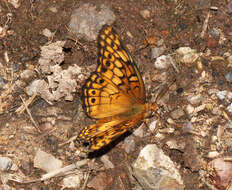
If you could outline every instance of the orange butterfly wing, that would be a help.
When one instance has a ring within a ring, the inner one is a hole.
[[[120,135],[124,133],[128,130],[134,127],[134,125],[145,117],[145,113],[149,107],[145,103],[145,90],[143,81],[138,69],[130,55],[123,46],[118,36],[111,26],[105,26],[100,32],[98,38],[98,65],[96,71],[91,74],[91,75],[84,85],[82,91],[83,107],[89,117],[97,119],[97,123],[83,129],[80,134],[80,138],[86,142],[89,142],[92,150],[97,150],[111,142]]]
[[[125,48],[121,42],[117,34],[111,26],[107,26],[102,29],[99,35],[98,40],[98,63],[97,72],[101,73],[104,76],[108,78],[117,85],[119,89],[127,94],[129,94],[131,98],[133,98],[135,102],[144,103],[146,98],[145,93],[145,89],[142,77],[137,67],[128,51],[127,52]]]
[[[92,118],[98,119],[112,116],[131,110],[130,105],[136,103],[145,103],[145,90],[143,81],[141,76],[137,68],[130,55],[126,51],[120,41],[118,36],[111,26],[106,26],[100,31],[98,39],[98,64],[96,72],[92,73],[90,77],[86,82],[82,89],[83,95],[84,109],[88,115]]]

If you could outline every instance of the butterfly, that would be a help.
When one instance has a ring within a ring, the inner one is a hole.
[[[79,136],[81,140],[89,144],[91,150],[98,150],[107,145],[126,132],[134,128],[136,124],[148,116],[149,111],[154,112],[158,106],[154,103],[146,103],[145,86],[141,75],[129,52],[124,47],[118,35],[111,26],[105,25],[100,31],[98,37],[98,64],[95,72],[93,72],[82,87],[82,92],[83,108],[89,117],[98,121],[94,124],[86,127],[81,131]]]

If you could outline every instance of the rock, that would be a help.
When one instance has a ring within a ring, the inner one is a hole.
[[[185,109],[188,114],[190,115],[194,113],[194,107],[192,105],[188,104]]]
[[[158,148],[155,144],[149,144],[142,149],[136,161],[133,166],[133,173],[136,178],[139,182],[143,188],[145,190],[168,190],[166,189],[175,190],[183,190],[184,188],[183,182],[179,172],[176,165],[172,162],[170,158],[164,154],[162,150]]]
[[[145,19],[146,19],[150,18],[151,14],[150,16],[150,11],[146,9],[145,10],[141,10],[140,13],[141,16]]]
[[[63,61],[64,61],[64,55],[63,48],[65,44],[65,41],[56,41],[56,42],[48,44],[41,47],[41,56],[39,60],[38,59],[39,67],[40,69],[43,74],[51,74],[52,70],[51,72],[53,66],[59,64]]]
[[[228,186],[232,180],[232,162],[230,161],[226,161],[226,158],[217,158],[208,163],[207,171],[211,174],[211,179],[217,188],[222,189],[227,189]]]
[[[164,47],[153,47],[151,50],[151,59],[154,59],[158,57],[164,53],[165,49]]]
[[[230,71],[226,73],[225,76],[225,77],[228,82],[232,82],[232,71]]]
[[[228,105],[226,109],[231,113],[232,113],[232,102],[229,106]]]
[[[229,14],[232,13],[232,0],[230,0],[227,5],[227,9]]]
[[[106,169],[110,169],[111,167],[111,169],[115,167],[114,166],[113,163],[109,160],[109,156],[108,155],[105,155],[101,156],[100,160],[103,162]]]
[[[173,119],[178,119],[186,114],[184,112],[180,107],[179,109],[177,109],[171,112],[170,114]]]
[[[194,114],[195,114],[202,111],[206,108],[206,104],[203,104],[199,106],[194,109]]]
[[[127,137],[126,137],[124,141],[125,148],[125,152],[128,154],[134,151],[135,151],[136,146],[135,145],[135,137],[131,135]]]
[[[201,1],[196,1],[196,9],[200,10],[205,9],[209,9],[211,4],[211,1],[209,0],[199,0]]]
[[[174,149],[178,150],[183,151],[185,147],[185,142],[184,142],[179,141],[178,143],[176,139],[171,139],[167,141],[166,144],[170,149]]]
[[[115,20],[115,16],[113,12],[107,6],[103,4],[98,8],[88,3],[86,3],[81,6],[73,11],[69,25],[69,27],[72,31],[72,32],[76,34],[78,38],[81,37],[85,36],[87,39],[92,40],[96,40],[99,30],[101,29],[103,25],[108,24],[108,25],[112,24]]]
[[[32,168],[31,170],[31,166],[30,163],[24,160],[22,160],[20,165],[22,166],[20,168],[22,172],[26,175],[30,175]]]
[[[8,0],[9,3],[14,6],[15,9],[19,8],[21,4],[21,1],[19,0]]]
[[[232,55],[230,55],[227,57],[228,65],[229,66],[231,67],[232,65]]]
[[[52,155],[45,152],[41,150],[38,150],[36,153],[34,160],[34,167],[41,169],[47,172],[49,172],[53,171],[62,167],[62,161],[61,161],[57,159],[53,156]]]
[[[219,40],[212,37],[208,37],[207,40],[207,45],[209,49],[216,48],[219,44]]]
[[[188,123],[184,123],[182,127],[183,134],[184,133],[190,133],[194,130],[193,126],[191,122],[186,122]]]
[[[10,158],[6,157],[0,157],[0,171],[6,171],[10,170],[13,164],[12,160]]]
[[[6,184],[2,184],[4,185],[0,185],[0,190],[12,190],[14,189]]]
[[[28,70],[24,70],[20,75],[21,78],[24,79],[28,79],[34,76],[35,72],[32,70],[26,69]]]
[[[61,99],[63,97],[67,100],[72,101],[74,97],[74,92],[76,92],[76,89],[78,85],[77,81],[82,80],[83,76],[81,73],[81,69],[78,65],[70,66],[64,70],[60,65],[56,65],[52,67],[50,67],[50,71],[52,71],[52,74],[47,76],[47,81],[39,79],[40,80],[34,80],[30,85],[26,87],[26,92],[30,97],[34,94],[40,95],[43,99],[49,102],[52,101]]]
[[[220,155],[218,151],[212,151],[208,153],[207,157],[213,159],[211,158],[215,158],[219,156]]]
[[[140,137],[141,139],[144,135],[144,124],[140,124],[142,125],[136,129],[133,133],[134,135]]]
[[[112,176],[110,176],[103,172],[100,173],[91,180],[87,185],[87,187],[92,188],[96,190],[101,190],[110,189],[109,186],[111,186],[113,182],[113,180]]]
[[[153,133],[154,133],[157,127],[157,124],[158,120],[155,120],[151,122],[149,126],[150,131]]]
[[[78,175],[72,175],[66,176],[63,180],[62,189],[67,188],[72,188],[79,189],[81,186],[81,182],[83,178],[83,174],[82,173],[78,173]]]
[[[177,49],[176,52],[179,57],[180,62],[185,63],[187,64],[192,63],[196,61],[198,59],[199,55],[195,49],[191,49],[190,47],[181,47]]]
[[[0,77],[0,89],[4,87],[6,83],[6,80],[4,78]]]
[[[169,55],[163,55],[159,57],[158,57],[155,62],[154,65],[156,69],[167,69],[173,61],[172,57]]]
[[[54,13],[57,13],[58,11],[56,7],[49,7],[49,10]]]
[[[202,101],[203,98],[201,94],[197,94],[199,95],[195,95],[187,97],[188,102],[193,105],[199,105]]]
[[[48,38],[52,38],[54,34],[55,33],[52,33],[49,29],[45,28],[42,32],[43,35]]]
[[[228,100],[232,100],[232,92],[225,90],[221,91],[216,92],[217,97],[221,100],[227,99]]]

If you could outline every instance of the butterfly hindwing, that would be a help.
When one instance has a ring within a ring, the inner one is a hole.
[[[85,142],[89,142],[91,150],[97,150],[113,141],[119,136],[131,129],[141,120],[143,116],[141,115],[137,117],[132,119],[126,120],[121,120],[117,119],[107,122],[103,122],[99,121],[98,123],[94,124],[83,129],[83,130],[80,136]]]

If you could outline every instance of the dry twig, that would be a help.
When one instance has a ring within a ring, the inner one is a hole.
[[[38,125],[33,118],[30,111],[27,106],[23,98],[20,96],[21,99],[23,103],[30,118],[30,119],[34,125],[37,130],[41,133],[41,130],[40,130]]]

